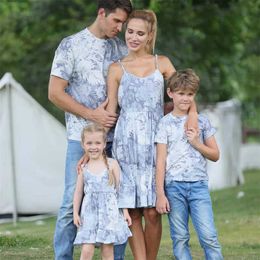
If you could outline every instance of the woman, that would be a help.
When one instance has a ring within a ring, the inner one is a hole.
[[[129,212],[132,219],[131,229],[133,237],[128,240],[135,259],[145,259],[152,260],[156,259],[160,243],[162,228],[160,215],[156,212],[155,205],[156,198],[155,187],[155,154],[154,137],[157,124],[159,120],[163,115],[164,81],[176,70],[168,58],[164,56],[156,56],[152,55],[155,43],[157,26],[156,16],[152,11],[142,10],[136,10],[128,18],[125,38],[129,53],[123,60],[113,64],[110,66],[107,80],[109,102],[107,108],[108,111],[115,112],[119,103],[121,109],[119,118],[117,122],[113,144],[113,152],[114,158],[118,160],[122,171],[121,180],[121,185],[119,193],[119,207],[124,208],[129,208]],[[142,225],[142,216],[144,216],[144,229]]]

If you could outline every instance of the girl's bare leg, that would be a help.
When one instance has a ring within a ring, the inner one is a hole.
[[[135,260],[146,260],[146,251],[145,244],[144,233],[142,223],[142,209],[129,209],[129,213],[132,219],[132,224],[130,227],[132,233],[132,237],[130,237],[128,241],[129,241],[130,246]]]
[[[102,260],[112,260],[114,259],[113,244],[102,244],[101,247],[101,252]]]
[[[82,247],[81,253],[80,260],[90,260],[92,259],[94,254],[94,250],[95,248],[93,244],[83,244]]]
[[[144,235],[145,239],[146,251],[147,260],[156,260],[159,249],[161,239],[162,231],[161,215],[157,212],[155,208],[145,208],[143,212],[145,221]]]

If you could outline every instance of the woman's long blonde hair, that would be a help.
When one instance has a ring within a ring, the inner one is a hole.
[[[89,133],[93,133],[100,132],[102,133],[104,142],[106,143],[107,138],[107,134],[105,129],[104,127],[100,125],[95,123],[91,123],[83,128],[81,135],[81,139],[82,145],[83,145],[85,138],[85,136]],[[116,187],[116,182],[115,177],[111,168],[109,165],[108,160],[105,149],[104,147],[103,154],[103,159],[107,167],[108,171],[109,181],[109,185],[115,185]]]
[[[146,46],[146,51],[151,54],[154,54],[155,45],[157,33],[157,18],[154,12],[150,10],[134,10],[129,16],[127,20],[126,25],[127,26],[130,20],[136,18],[136,19],[140,19],[146,21],[148,24],[148,33],[151,34],[152,38],[153,39],[149,40]]]

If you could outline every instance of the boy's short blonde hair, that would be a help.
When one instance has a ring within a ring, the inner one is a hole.
[[[180,70],[173,73],[167,81],[167,88],[169,88],[171,92],[173,92],[181,90],[190,90],[194,93],[196,93],[198,91],[200,82],[200,79],[192,69],[186,69],[184,70]]]

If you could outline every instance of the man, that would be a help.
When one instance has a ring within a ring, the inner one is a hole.
[[[65,111],[68,143],[66,159],[65,180],[65,187],[63,201],[58,215],[54,239],[55,260],[69,260],[73,259],[73,243],[76,233],[76,227],[73,223],[73,197],[77,175],[76,168],[77,163],[82,156],[83,152],[80,141],[80,135],[83,127],[93,121],[101,124],[106,127],[112,127],[116,122],[118,114],[106,112],[105,108],[107,103],[106,96],[106,76],[108,67],[112,62],[122,58],[127,53],[127,49],[122,41],[115,37],[122,29],[122,27],[132,9],[130,0],[98,0],[98,12],[95,21],[87,28],[73,35],[63,39],[56,51],[53,62],[49,84],[49,99],[58,107]],[[123,259],[125,246],[115,246],[115,259]],[[110,135],[108,142],[112,141]]]

